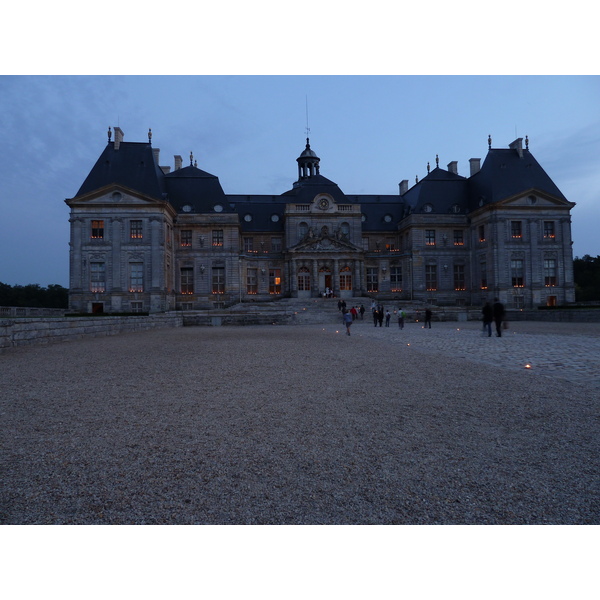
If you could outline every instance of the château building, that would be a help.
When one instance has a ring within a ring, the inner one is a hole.
[[[412,186],[403,179],[397,195],[351,195],[321,174],[320,159],[308,143],[297,159],[297,180],[281,195],[231,195],[224,192],[218,177],[199,169],[192,154],[186,167],[181,156],[174,156],[174,168],[159,165],[159,148],[153,148],[151,131],[146,142],[125,142],[122,129],[114,127],[114,141],[110,127],[107,145],[74,197],[65,201],[70,208],[70,309],[79,312],[120,312],[186,310],[226,307],[235,303],[291,297],[317,297],[328,289],[337,297],[369,296],[380,300],[415,301],[441,306],[478,305],[497,296],[509,308],[528,308],[544,305],[558,305],[574,301],[570,213],[575,204],[568,201],[532,155],[527,140],[517,139],[506,148],[493,148],[489,137],[486,159],[470,158],[469,176],[459,174],[456,160],[441,169],[438,164]]]

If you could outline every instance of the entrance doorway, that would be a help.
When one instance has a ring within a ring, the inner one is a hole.
[[[95,302],[97,303],[92,303],[92,314],[99,314],[104,313],[104,303],[102,302]]]
[[[319,287],[318,292],[321,297],[328,287],[331,292],[333,289],[333,280],[331,272],[328,268],[321,268],[319,271]]]

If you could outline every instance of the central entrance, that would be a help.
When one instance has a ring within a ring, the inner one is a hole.
[[[331,271],[329,267],[321,267],[319,270],[319,295],[322,295],[328,288],[331,292],[333,289],[333,279]]]

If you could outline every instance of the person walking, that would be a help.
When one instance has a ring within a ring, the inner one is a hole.
[[[385,326],[388,327],[389,327],[389,325],[391,317],[391,314],[388,309],[385,314]]]
[[[355,306],[353,306],[350,310],[351,316],[352,314],[352,320],[355,321],[358,315],[358,312]]]
[[[491,325],[493,321],[493,309],[490,303],[486,302],[483,307],[482,310],[483,330],[484,335],[487,329],[488,337],[491,337],[492,333]]]
[[[359,311],[361,319],[361,320],[365,320],[364,319],[365,308],[363,304],[361,304],[360,307]]]
[[[401,307],[398,310],[398,324],[401,331],[404,327],[404,321],[406,314]]]
[[[373,310],[373,316],[374,326],[377,327],[379,316],[378,310],[375,307]]]
[[[495,323],[496,329],[496,333],[497,337],[501,337],[502,333],[502,325],[504,320],[505,314],[505,310],[504,305],[500,302],[498,298],[494,298],[494,303],[492,308],[493,314],[493,319]]]
[[[378,308],[377,315],[378,313],[378,322],[380,327],[384,326],[383,325],[384,313],[384,307],[380,305]]]
[[[353,320],[352,315],[350,312],[345,309],[343,309],[343,320],[346,327],[348,337],[349,336],[351,335],[350,330]]]

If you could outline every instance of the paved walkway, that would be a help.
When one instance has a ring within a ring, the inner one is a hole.
[[[415,352],[434,353],[506,369],[521,370],[528,368],[539,374],[572,382],[586,383],[600,389],[600,323],[571,323],[513,322],[500,338],[496,337],[494,327],[492,337],[484,335],[479,322],[454,323],[444,322],[434,322],[431,329],[424,329],[421,323],[407,323],[402,331],[395,322],[391,322],[389,327],[374,327],[372,320],[354,322],[351,335],[380,339],[387,343],[409,345]],[[345,332],[343,326],[326,326],[331,331]]]

